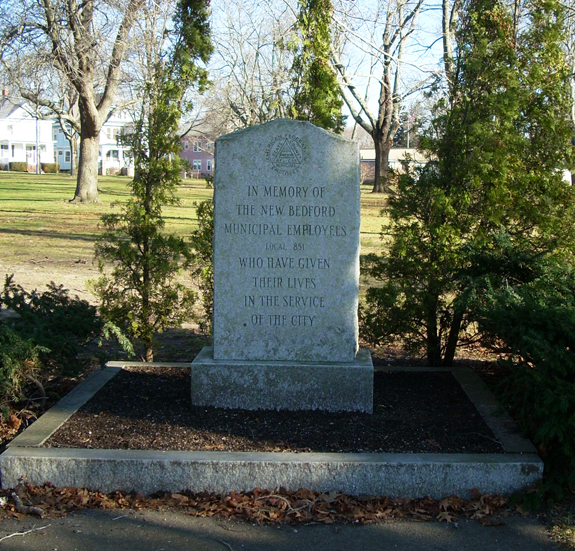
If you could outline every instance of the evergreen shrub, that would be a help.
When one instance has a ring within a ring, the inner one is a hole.
[[[192,255],[192,268],[191,273],[198,283],[203,311],[198,323],[201,330],[211,335],[212,327],[213,305],[213,273],[212,248],[214,228],[214,204],[212,200],[207,200],[199,203],[195,203],[199,224],[198,229],[192,231],[191,239]]]
[[[481,331],[503,347],[507,355],[500,363],[505,367],[508,374],[499,387],[500,398],[508,406],[526,434],[535,444],[545,462],[545,476],[543,489],[547,494],[560,497],[567,488],[575,488],[575,275],[568,270],[545,275],[531,283],[516,287],[489,289],[480,326]]]
[[[11,323],[11,328],[24,342],[29,340],[39,347],[39,358],[65,375],[77,375],[84,369],[79,355],[91,341],[101,336],[104,331],[104,321],[98,316],[96,308],[78,297],[72,298],[66,289],[51,282],[46,292],[40,293],[35,290],[30,293],[13,282],[13,277],[7,275],[0,303],[17,313]]]
[[[41,163],[41,170],[45,173],[49,173],[53,174],[55,173],[59,173],[59,164],[57,163]]]
[[[26,385],[30,382],[38,384],[35,377],[41,366],[40,353],[49,351],[46,349],[38,346],[30,339],[23,339],[5,323],[0,322],[0,411],[3,417],[7,418],[10,411],[9,405],[14,402],[18,402],[23,399]]]
[[[11,162],[9,163],[10,171],[19,172],[27,172],[28,170],[28,166],[26,162]]]

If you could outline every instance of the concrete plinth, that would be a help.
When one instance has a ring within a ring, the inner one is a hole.
[[[369,350],[360,350],[353,363],[313,362],[214,360],[211,346],[206,348],[195,358],[191,368],[191,396],[193,405],[246,409],[356,411],[372,413],[373,408],[373,366]]]

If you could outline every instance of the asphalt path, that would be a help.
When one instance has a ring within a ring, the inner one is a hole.
[[[528,551],[551,550],[558,551],[559,547],[550,540],[543,525],[537,519],[514,516],[505,519],[502,525],[485,527],[476,521],[461,520],[451,524],[431,522],[396,521],[363,526],[341,524],[292,526],[288,525],[260,526],[241,521],[218,518],[195,518],[180,512],[137,511],[125,510],[85,510],[61,518],[39,519],[30,517],[24,520],[8,519],[0,522],[0,550],[67,551],[221,551],[377,551],[390,550],[429,551],[497,551],[515,550]]]

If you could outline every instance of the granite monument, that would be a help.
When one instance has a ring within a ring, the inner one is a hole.
[[[193,404],[250,409],[311,409],[372,411],[373,370],[369,351],[358,350],[359,233],[360,223],[359,151],[357,143],[318,128],[306,122],[281,119],[221,137],[216,142],[214,194],[214,290],[213,347],[204,349],[192,364],[192,400]]]

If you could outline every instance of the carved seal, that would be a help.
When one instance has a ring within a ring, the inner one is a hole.
[[[291,175],[301,168],[307,156],[307,153],[305,145],[300,138],[292,134],[286,134],[277,136],[270,141],[266,149],[266,157],[273,170],[285,175]]]

